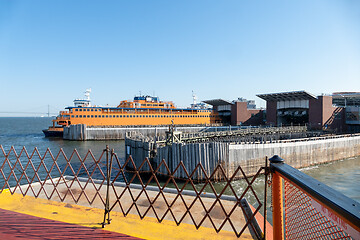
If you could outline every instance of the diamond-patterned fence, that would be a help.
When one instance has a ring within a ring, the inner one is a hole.
[[[12,146],[8,152],[0,145],[0,193],[6,188],[12,193],[18,193],[58,201],[96,207],[105,208],[103,227],[110,222],[110,215],[112,211],[122,212],[124,216],[135,214],[141,218],[148,217],[156,218],[158,222],[173,221],[178,225],[182,223],[193,224],[196,228],[203,227],[213,228],[217,233],[223,230],[234,232],[238,238],[245,233],[250,234],[260,239],[264,237],[255,218],[260,212],[264,206],[264,201],[258,194],[264,194],[264,188],[255,188],[254,184],[262,173],[266,173],[265,166],[260,168],[254,176],[248,177],[239,165],[231,176],[227,176],[226,171],[220,163],[210,175],[202,164],[197,164],[195,169],[187,169],[181,161],[172,172],[164,159],[155,169],[147,157],[138,167],[131,156],[125,160],[120,159],[115,152],[107,147],[97,158],[90,150],[82,157],[76,149],[67,155],[61,148],[55,155],[49,148],[42,155],[36,148],[30,153],[24,148],[17,152]],[[202,183],[198,184],[194,177],[201,173],[204,177]],[[174,177],[180,170],[186,178],[179,179]],[[215,184],[214,178],[218,179],[221,175],[222,184]],[[239,188],[238,181],[239,177],[243,179],[241,188]],[[252,198],[250,205],[246,199]]]
[[[90,150],[82,158],[76,149],[68,156],[61,148],[58,153],[53,154],[49,148],[42,155],[36,147],[32,152],[28,152],[24,146],[19,152],[12,146],[7,153],[0,144],[0,193],[5,189],[9,189],[11,194],[16,193],[49,199],[63,201],[68,200],[77,203],[81,200],[85,200],[91,205],[97,199],[105,204],[104,196],[99,193],[102,188],[106,179],[104,171],[107,165],[103,164],[105,149],[97,159]],[[83,177],[87,181],[80,181],[78,177]],[[70,180],[68,176],[73,176]],[[97,183],[93,182],[96,178]],[[87,191],[91,189],[96,191]]]
[[[330,220],[327,216],[322,213],[321,209],[317,209],[314,205],[315,201],[304,192],[290,183],[290,182],[285,180],[284,184],[285,194],[285,238],[288,239],[353,239],[336,224]]]
[[[272,174],[272,197],[273,219],[274,239],[290,239],[294,240],[301,239],[360,239],[360,204],[337,191],[294,168],[284,163],[281,158],[276,155],[270,159],[270,166]]]

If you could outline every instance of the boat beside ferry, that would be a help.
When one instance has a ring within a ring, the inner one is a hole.
[[[217,112],[198,104],[192,104],[190,108],[179,108],[175,107],[174,103],[170,101],[165,102],[160,101],[158,97],[150,96],[135,96],[132,101],[122,100],[119,105],[115,107],[110,107],[92,106],[90,98],[91,89],[87,89],[85,93],[85,99],[74,99],[74,106],[66,107],[66,110],[60,112],[56,119],[52,120],[52,125],[47,129],[43,130],[46,137],[62,137],[64,127],[74,124],[84,124],[97,127],[110,126],[163,126],[172,124],[189,126],[194,125],[212,125],[222,123]]]

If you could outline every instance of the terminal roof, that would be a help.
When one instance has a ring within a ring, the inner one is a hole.
[[[214,106],[225,105],[229,105],[233,104],[229,101],[221,99],[213,99],[211,100],[206,100],[201,102],[203,102],[210,105]]]
[[[303,100],[316,99],[316,96],[312,94],[305,91],[295,91],[291,92],[274,93],[266,94],[258,94],[257,96],[262,99],[266,101],[282,101],[299,100]]]
[[[333,100],[333,104],[337,105],[338,106],[360,106],[360,92],[334,92],[332,96]]]

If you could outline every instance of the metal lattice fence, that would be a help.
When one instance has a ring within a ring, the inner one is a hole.
[[[324,208],[318,209],[314,206],[321,205],[316,203],[316,201],[310,197],[304,192],[290,183],[291,182],[285,180],[284,186],[285,188],[285,238],[288,239],[353,239],[330,219],[321,212],[324,211],[328,211]]]
[[[49,148],[42,154],[35,148],[32,152],[28,152],[24,146],[18,153],[12,146],[8,152],[0,145],[0,193],[8,188],[11,194],[15,193],[69,203],[105,208],[103,226],[110,222],[110,212],[115,211],[122,212],[124,216],[131,214],[137,215],[142,219],[146,217],[156,218],[159,223],[165,220],[173,221],[178,225],[182,223],[193,224],[196,228],[203,227],[213,228],[217,232],[224,231],[233,231],[238,238],[245,233],[250,233],[258,238],[262,238],[255,218],[264,204],[258,197],[261,193],[253,187],[254,182],[258,179],[260,174],[265,172],[265,167],[260,167],[255,176],[247,177],[239,165],[231,177],[227,177],[226,171],[220,163],[212,173],[208,174],[203,165],[197,164],[195,169],[188,170],[181,161],[172,172],[164,159],[155,169],[147,157],[140,165],[136,166],[131,156],[124,162],[114,152],[107,148],[102,151],[98,158],[90,150],[82,157],[76,149],[67,155],[61,148],[55,155]],[[194,175],[202,174],[205,178],[201,185],[195,184]],[[239,176],[243,178],[244,186],[240,191],[234,182]],[[214,178],[223,180],[221,187],[214,185]],[[185,174],[186,178],[178,179],[174,177],[180,171]],[[247,200],[250,196],[254,201],[254,207],[252,211]],[[159,168],[166,169],[166,174],[160,173]]]

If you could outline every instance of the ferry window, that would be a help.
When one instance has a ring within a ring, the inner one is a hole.
[[[91,109],[91,111],[94,111],[94,109]]]
[[[90,115],[87,115],[87,118],[90,118]]]
[[[78,109],[75,109],[75,111],[78,111]]]
[[[121,118],[124,116],[122,115],[118,116]]]
[[[112,118],[112,115],[109,115],[110,118]]]
[[[108,115],[106,115],[106,118],[108,118]]]
[[[91,115],[91,118],[94,118],[94,115]]]
[[[99,116],[95,115],[95,119],[96,118]]]

